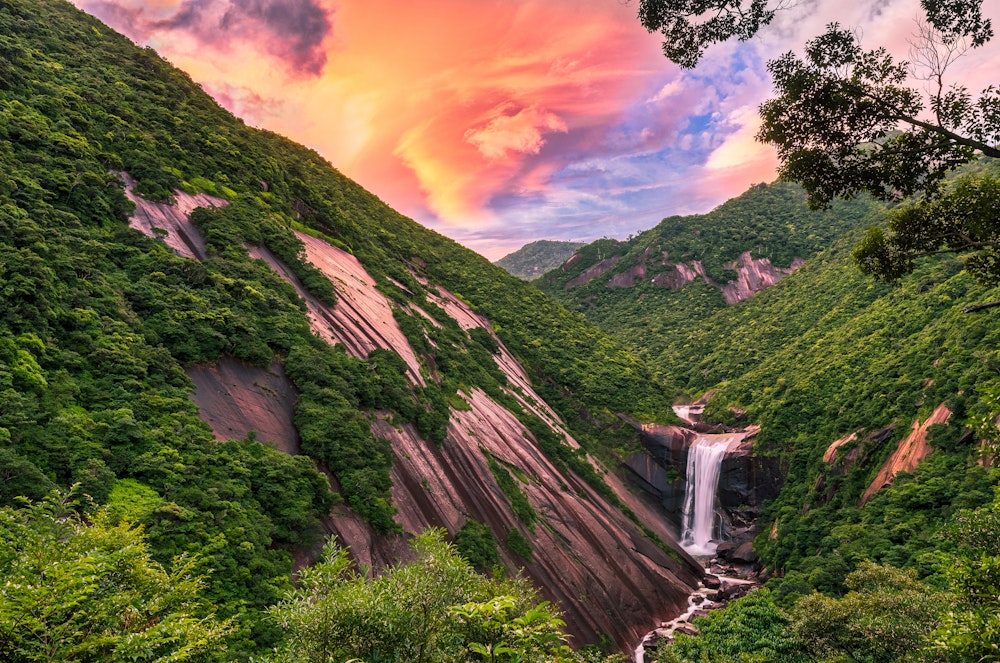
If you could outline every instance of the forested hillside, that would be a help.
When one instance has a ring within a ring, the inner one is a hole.
[[[712,391],[706,414],[711,420],[760,424],[754,453],[778,458],[787,475],[782,492],[763,514],[754,548],[773,577],[761,594],[713,615],[701,627],[705,636],[682,639],[657,657],[658,661],[698,661],[704,656],[778,655],[783,660],[836,660],[845,654],[857,660],[979,660],[997,645],[997,491],[1000,475],[995,467],[1000,323],[990,312],[964,313],[966,305],[995,299],[1000,293],[976,283],[955,259],[928,259],[896,284],[880,284],[861,274],[850,256],[862,233],[849,233],[788,278],[750,300],[712,316],[696,329],[667,339],[659,360],[673,367],[690,395]],[[755,634],[738,644],[731,633]]]
[[[1000,323],[991,309],[966,314],[965,307],[1000,298],[1000,290],[983,285],[965,272],[958,256],[919,259],[912,273],[885,284],[861,273],[852,255],[865,233],[859,229],[847,232],[782,281],[738,304],[720,309],[693,324],[674,325],[668,315],[649,312],[650,320],[622,320],[622,335],[675,380],[682,398],[693,399],[708,393],[707,420],[730,425],[759,424],[754,453],[777,459],[785,474],[783,490],[762,516],[754,549],[773,578],[767,592],[722,611],[701,624],[702,638],[685,638],[659,655],[658,661],[697,661],[703,656],[731,659],[758,654],[788,660],[833,660],[845,654],[857,660],[898,660],[903,652],[912,652],[915,660],[973,660],[995,643],[996,605],[996,503],[1000,475],[993,466],[996,435]],[[963,170],[977,177],[995,174],[996,163],[985,161]],[[869,620],[881,620],[898,635],[888,638]],[[877,208],[866,219],[875,225],[885,220]],[[731,639],[733,633],[745,633],[745,646]]]
[[[559,266],[579,248],[585,244],[580,242],[539,240],[528,244],[496,261],[495,263],[517,277],[530,281],[538,278],[547,272]]]
[[[541,289],[631,345],[640,354],[656,358],[671,337],[696,329],[701,321],[727,305],[746,298],[794,270],[805,259],[825,248],[845,231],[861,226],[870,206],[864,202],[839,203],[830,210],[818,213],[807,209],[804,192],[795,185],[780,183],[760,184],[704,215],[668,217],[655,227],[623,242],[601,239],[582,248],[562,267],[550,272],[536,282]]]
[[[595,467],[638,445],[637,431],[620,416],[643,421],[673,421],[661,384],[623,345],[483,258],[397,214],[311,151],[271,133],[252,129],[219,107],[187,76],[61,0],[0,1],[0,495],[3,506],[46,499],[29,512],[3,511],[3,564],[25,570],[15,539],[31,530],[39,550],[51,550],[53,521],[112,555],[130,523],[144,527],[130,567],[159,569],[180,554],[177,580],[204,575],[204,587],[184,585],[176,605],[155,592],[130,594],[124,600],[183,606],[196,616],[212,609],[223,622],[189,657],[240,658],[267,649],[281,639],[284,629],[262,615],[290,591],[291,562],[317,556],[332,507],[373,548],[381,541],[407,559],[420,559],[421,551],[408,552],[393,497],[394,435],[429,443],[426,454],[441,463],[461,421],[493,414],[523,443],[554,486],[519,469],[520,458],[493,458],[487,439],[469,448],[485,471],[476,485],[503,502],[493,526],[453,511],[469,527],[446,535],[486,571],[500,559],[540,575],[561,564],[562,581],[611,562],[554,561],[555,544],[533,552],[531,541],[552,541],[574,528],[535,512],[541,498],[581,502],[579,511],[632,542],[613,562],[676,570],[678,599],[695,577],[687,561],[640,523]],[[260,371],[261,381],[286,378],[294,389],[295,442],[305,454],[285,455],[255,436],[218,441],[192,401],[191,374],[224,360]],[[359,356],[318,337],[304,299],[335,307],[349,284],[332,281],[306,258],[303,240],[313,238],[344,261],[359,261],[390,314],[369,324],[397,328],[416,358],[415,369],[390,348]],[[128,225],[134,207],[124,190],[134,177],[134,196],[167,202],[183,193],[211,195],[213,203],[190,214],[204,242],[204,260],[179,256],[160,240],[171,232],[153,224],[150,238]],[[575,590],[577,632],[613,648],[670,599],[639,597],[629,615],[600,610],[585,624],[581,607],[589,600],[622,601],[620,592],[595,599]],[[537,597],[526,587],[495,586],[480,592],[468,583],[435,606],[437,620],[459,603],[511,595],[508,620],[521,619]],[[19,610],[38,601],[20,594],[0,606],[0,652],[10,660],[36,660],[22,650]],[[559,620],[546,623],[537,652],[555,652],[564,640]],[[45,495],[73,484],[81,506],[67,510]],[[521,365],[531,384],[513,384],[505,362]],[[121,607],[94,614],[142,625]],[[410,646],[413,627],[402,626],[396,647]],[[431,493],[429,478],[406,486],[406,491]],[[166,636],[143,656],[153,659],[172,642]],[[111,661],[109,639],[90,655]],[[350,572],[330,556],[339,578]],[[139,656],[122,648],[116,657]]]

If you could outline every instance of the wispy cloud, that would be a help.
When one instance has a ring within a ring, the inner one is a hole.
[[[317,149],[340,169],[398,209],[493,258],[536,238],[579,239],[625,235],[650,227],[667,215],[705,211],[776,173],[773,152],[755,142],[757,107],[770,93],[765,60],[800,46],[832,20],[860,28],[872,45],[884,42],[904,55],[919,0],[863,0],[852,5],[825,0],[803,0],[753,42],[714,47],[696,70],[682,72],[662,58],[658,36],[645,33],[635,15],[635,4],[602,0],[427,0],[73,0],[134,39],[154,47],[198,81],[223,104],[253,124],[274,130]],[[998,48],[990,53],[974,52],[963,63],[963,77],[972,82],[996,79]],[[987,3],[995,14],[1000,3]]]

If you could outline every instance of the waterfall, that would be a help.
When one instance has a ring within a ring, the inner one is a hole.
[[[715,547],[712,543],[713,538],[717,538],[715,524],[716,519],[715,506],[718,484],[723,458],[734,436],[722,434],[723,435],[700,435],[689,448],[686,471],[686,485],[683,514],[682,546],[692,555],[710,555],[715,553]]]

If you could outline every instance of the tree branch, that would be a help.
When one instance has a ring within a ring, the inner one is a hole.
[[[982,310],[996,307],[1000,307],[1000,300],[971,305],[963,308],[963,313],[970,313],[977,312]]]
[[[902,114],[896,114],[892,119],[905,122],[910,124],[939,134],[959,144],[981,151],[984,155],[996,158],[1000,158],[1000,149],[953,132],[943,127]]]

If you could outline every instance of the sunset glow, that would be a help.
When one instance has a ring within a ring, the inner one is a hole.
[[[757,125],[756,107],[770,92],[764,66],[768,57],[803,41],[793,25],[755,43],[717,47],[697,70],[682,72],[662,57],[658,36],[647,34],[636,19],[637,4],[613,0],[435,0],[421,3],[390,0],[75,0],[76,4],[185,70],[222,104],[251,124],[273,130],[318,150],[340,170],[402,212],[494,259],[538,238],[588,240],[603,236],[619,237],[654,226],[663,216],[705,211],[755,183],[775,178],[774,154],[753,140]],[[860,22],[877,27],[896,14],[914,16],[916,2],[899,1],[858,8]],[[806,37],[823,30],[821,13],[808,15],[818,26]]]

